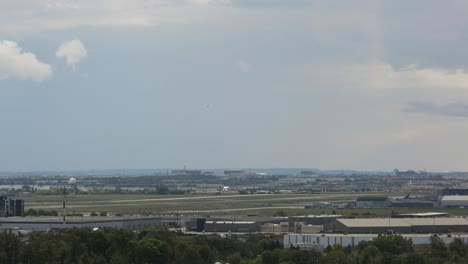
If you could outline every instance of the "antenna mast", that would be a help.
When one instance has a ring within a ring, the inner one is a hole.
[[[63,187],[62,191],[63,197],[62,204],[63,202],[63,223],[65,226],[66,222],[66,204],[65,200],[66,192],[66,187]]]

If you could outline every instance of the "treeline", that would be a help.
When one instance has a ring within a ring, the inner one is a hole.
[[[67,189],[67,194],[74,192],[75,194],[86,195],[93,194],[97,195],[134,194],[164,195],[182,195],[191,193],[191,190],[179,190],[175,188],[171,188],[166,185],[161,185],[160,185],[145,187],[147,188],[132,190],[134,189],[128,188],[116,187],[107,189],[101,188],[96,187],[85,190],[79,188],[75,191],[70,190],[72,189]],[[63,195],[63,189],[59,188],[53,188],[48,190],[33,191],[40,195]],[[12,190],[8,192],[8,195],[15,195],[18,193],[23,192],[24,187],[23,185],[23,189]]]
[[[222,263],[253,263],[263,251],[277,249],[282,247],[279,241],[268,236],[260,235],[254,235],[243,237],[234,236],[225,238],[216,235],[198,236],[186,236],[163,229],[154,229],[138,232],[120,229],[105,229],[94,231],[88,228],[66,230],[62,232],[31,233],[24,237],[18,237],[12,234],[0,233],[0,263],[63,263],[104,264],[109,263],[122,264],[133,263],[137,264],[150,263],[167,264],[165,263],[183,264],[188,263],[199,264],[214,263],[218,261]]]
[[[261,264],[314,264],[318,263],[329,264],[339,263],[340,264],[440,264],[468,263],[468,246],[458,239],[446,246],[442,239],[436,236],[431,237],[430,244],[424,245],[414,246],[411,240],[402,237],[398,235],[391,236],[382,236],[378,237],[372,241],[365,241],[360,243],[355,247],[344,247],[337,245],[326,248],[322,254],[318,253],[313,250],[301,251],[295,248],[283,249],[266,250],[252,263]]]
[[[300,250],[296,248],[283,249],[281,244],[276,237],[265,235],[255,235],[222,237],[215,235],[208,235],[188,236],[171,232],[165,229],[155,229],[139,232],[115,229],[106,229],[95,231],[84,228],[68,230],[62,232],[32,233],[24,237],[18,237],[12,234],[0,233],[0,263],[79,263],[104,264],[108,263],[117,264],[131,263],[140,264],[146,263],[169,264],[208,264],[212,263],[249,264],[294,264],[341,263],[345,264],[370,263],[381,263],[385,264],[408,263],[414,264],[419,263],[466,263],[468,259],[468,247],[458,239],[446,246],[441,239],[436,236],[432,237],[429,245],[415,249],[411,241],[398,236],[385,236],[379,237],[373,241],[363,242],[354,248],[350,247],[345,248],[336,245],[326,249],[324,253],[320,253],[313,250]]]
[[[36,210],[32,208],[29,208],[24,214],[24,216],[57,216],[59,215],[57,211],[51,210],[44,210],[42,209]],[[92,212],[91,211],[90,216],[102,216],[100,217],[108,216],[107,212],[103,211],[99,212],[100,213]],[[70,212],[72,213],[67,213],[66,216],[84,216],[84,214],[79,212]],[[120,214],[115,214],[115,216],[123,216]]]

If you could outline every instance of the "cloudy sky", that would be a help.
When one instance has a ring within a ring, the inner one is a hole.
[[[468,170],[468,2],[464,0],[443,1],[429,0],[360,0],[354,1],[320,0],[1,0],[0,8],[0,170],[9,171],[124,168],[222,168],[303,167],[328,169],[391,170],[395,168],[440,171]]]

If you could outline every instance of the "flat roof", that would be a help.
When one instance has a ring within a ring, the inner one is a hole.
[[[256,222],[250,221],[237,221],[221,220],[219,221],[206,221],[207,224],[253,224]]]
[[[343,217],[343,215],[328,215],[324,214],[322,215],[306,215],[292,216],[288,218],[332,218]]]
[[[468,201],[468,195],[446,195],[442,197],[442,201]]]
[[[468,225],[468,221],[464,218],[402,218],[412,226],[431,226],[433,225],[438,226],[443,225],[443,226],[447,225],[451,225],[455,226],[460,225]]]
[[[428,217],[443,216],[448,215],[448,213],[438,212],[428,212],[424,213],[418,213],[400,214],[396,215],[399,216],[406,216],[423,217]]]
[[[354,219],[338,219],[336,220],[340,222],[346,226],[351,227],[397,227],[395,226],[402,227],[410,227],[411,225],[406,222],[401,218],[356,218]]]
[[[443,226],[450,225],[454,226],[467,225],[468,227],[468,221],[464,218],[451,218],[443,217],[445,218],[438,217],[440,218],[371,218],[349,219],[336,219],[344,225],[348,227],[400,227],[423,226]]]
[[[375,238],[381,236],[380,234],[366,234],[362,233],[350,234],[326,233],[326,234],[322,233],[310,234],[286,233],[284,236],[307,236],[328,237],[347,237],[366,238],[370,237]],[[430,237],[435,235],[431,233],[426,233],[428,234],[398,234],[398,236],[401,236],[405,238],[425,238]],[[460,234],[456,233],[458,234],[450,234],[451,237],[456,238],[468,238],[468,234],[464,233]],[[444,234],[442,235],[436,235],[439,237],[448,237],[448,234]]]

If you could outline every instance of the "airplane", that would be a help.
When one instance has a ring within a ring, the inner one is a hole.
[[[414,199],[418,198],[415,196],[411,196],[410,193],[407,193],[405,196],[391,197],[391,199],[398,200],[404,200]]]

